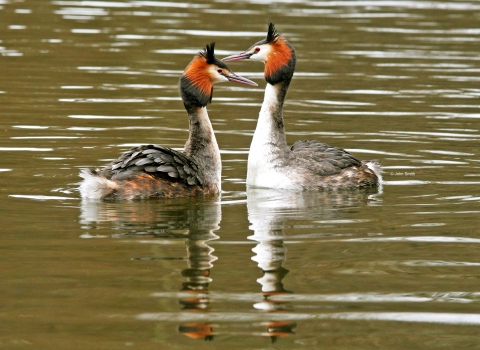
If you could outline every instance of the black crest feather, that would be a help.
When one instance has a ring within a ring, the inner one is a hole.
[[[267,44],[268,43],[270,43],[276,40],[280,35],[276,30],[274,24],[270,22],[268,27],[268,31],[266,39]]]
[[[208,64],[212,64],[216,62],[216,58],[214,54],[215,42],[213,42],[209,45],[207,44],[203,51],[199,52],[199,54],[205,58]]]

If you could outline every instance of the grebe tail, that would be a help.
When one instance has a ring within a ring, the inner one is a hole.
[[[287,145],[284,126],[283,107],[287,92],[295,70],[296,62],[296,55],[295,50],[285,37],[277,32],[274,25],[270,23],[268,27],[267,37],[251,46],[246,51],[223,58],[224,62],[244,60],[259,61],[265,63],[264,76],[267,83],[263,102],[249,152],[248,162],[247,185],[255,187],[278,188],[295,190],[360,188],[380,185],[381,180],[380,165],[377,161],[360,161],[346,151],[317,141],[298,141],[291,146]]]
[[[215,194],[221,192],[221,161],[219,149],[210,120],[207,113],[206,107],[212,100],[213,86],[218,83],[229,81],[252,86],[258,86],[254,82],[233,73],[226,64],[215,57],[214,52],[215,43],[211,43],[195,56],[186,68],[181,77],[179,87],[181,97],[189,118],[189,137],[182,152],[158,145],[144,145],[132,148],[108,165],[100,169],[84,169],[79,173],[83,180],[79,188],[82,197],[96,199],[139,199],[155,197],[172,198]]]

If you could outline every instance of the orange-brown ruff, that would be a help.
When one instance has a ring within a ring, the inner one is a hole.
[[[101,169],[84,169],[80,174],[84,179],[79,188],[83,198],[104,199],[140,199],[156,197],[171,198],[218,194],[221,190],[221,161],[219,148],[205,106],[211,102],[214,84],[225,81],[230,81],[255,86],[255,83],[230,71],[226,65],[214,56],[214,43],[206,46],[205,50],[199,53],[186,68],[180,80],[180,92],[184,105],[189,117],[189,137],[183,151],[179,151],[153,144],[135,147],[123,154],[110,164]]]
[[[256,129],[252,140],[248,160],[247,186],[297,190],[322,189],[337,189],[358,188],[376,186],[381,183],[380,167],[377,161],[360,161],[346,151],[318,141],[298,141],[291,146],[287,145],[284,127],[283,106],[289,86],[295,70],[296,56],[294,48],[283,36],[276,32],[274,25],[270,22],[266,38],[256,43],[244,52],[226,57],[223,61],[251,60],[265,62],[264,76],[267,82],[264,99],[260,112]]]
[[[208,64],[205,59],[198,57],[191,62],[184,71],[183,76],[189,79],[191,83],[197,87],[201,92],[202,94],[210,96],[212,93],[213,85],[210,80],[210,73],[208,70]]]
[[[276,72],[280,71],[285,64],[285,62],[289,62],[291,60],[292,52],[288,46],[286,40],[283,36],[279,36],[270,44],[273,49],[268,55],[267,62],[266,60],[265,65],[264,72],[265,76],[272,76]]]

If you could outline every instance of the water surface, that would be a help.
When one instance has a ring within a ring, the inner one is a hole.
[[[126,1],[0,1],[0,102],[1,206],[2,216],[2,287],[0,347],[46,349],[71,347],[101,349],[132,347],[150,349],[228,348],[232,349],[295,348],[357,349],[387,348],[456,349],[477,347],[480,321],[479,259],[480,167],[478,148],[480,137],[480,50],[477,45],[480,4],[473,1],[376,1],[206,1],[188,2]],[[229,68],[259,83],[258,89],[228,84],[216,85],[213,104],[208,108],[223,155],[223,192],[221,197],[130,202],[80,201],[78,190],[80,168],[102,166],[133,145],[155,143],[181,149],[187,139],[188,123],[177,89],[178,78],[195,53],[214,40],[219,58],[243,50],[265,37],[267,22],[272,20],[297,50],[297,68],[285,105],[287,140],[316,139],[348,150],[361,159],[378,159],[383,165],[385,183],[380,190],[331,193],[296,193],[245,188],[246,160],[265,86],[260,63],[232,62]]]

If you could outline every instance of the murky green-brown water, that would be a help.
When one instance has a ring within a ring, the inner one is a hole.
[[[286,1],[201,1],[193,2],[0,0],[0,148],[1,268],[0,349],[118,349],[131,347],[145,349],[315,349],[458,349],[479,347],[480,301],[479,215],[480,211],[480,45],[480,3],[473,1]],[[208,108],[223,153],[223,192],[221,199],[157,200],[138,202],[81,202],[77,189],[79,168],[103,165],[134,144],[155,143],[182,149],[187,136],[187,117],[177,93],[177,80],[195,52],[215,40],[219,57],[243,50],[264,37],[268,21],[273,21],[296,48],[299,61],[284,109],[289,141],[314,138],[349,150],[361,159],[375,158],[383,162],[385,184],[379,192],[305,193],[245,189],[246,159],[265,86],[261,63],[229,63],[231,69],[259,82],[258,89],[225,84],[216,87],[213,104]]]

